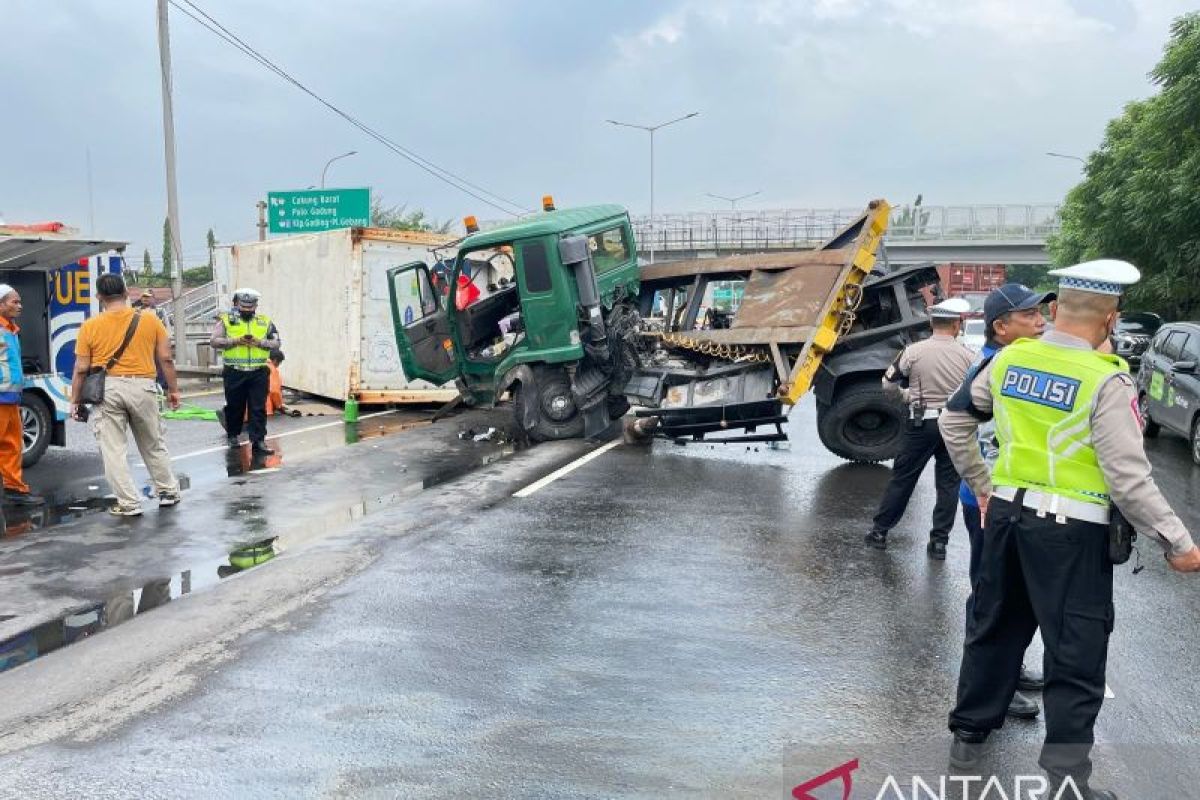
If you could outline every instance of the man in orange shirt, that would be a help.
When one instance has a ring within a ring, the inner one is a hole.
[[[93,366],[105,366],[118,351],[137,313],[138,324],[129,343],[106,377],[103,403],[96,409],[95,433],[100,447],[106,479],[119,501],[108,511],[119,516],[139,516],[142,512],[141,501],[131,477],[127,457],[127,435],[131,428],[139,452],[155,486],[161,507],[175,506],[180,500],[179,485],[173,474],[158,408],[157,366],[161,368],[167,384],[167,399],[172,409],[179,408],[180,398],[170,342],[165,326],[152,312],[136,311],[129,306],[125,282],[119,275],[105,274],[96,279],[95,288],[103,309],[101,314],[83,322],[76,344],[76,364],[71,393],[71,415],[81,421],[80,401],[84,378]]]
[[[8,284],[0,284],[0,476],[2,476],[5,502],[14,505],[35,505],[43,502],[42,498],[32,495],[28,486],[23,479],[22,461],[23,449],[23,427],[20,416],[20,405],[24,382],[20,345],[16,321],[22,310],[22,302],[19,293]]]

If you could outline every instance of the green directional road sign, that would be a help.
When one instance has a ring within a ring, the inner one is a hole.
[[[370,194],[367,188],[350,189],[327,189],[296,191],[274,191],[268,193],[268,204],[269,232],[274,233],[295,233],[314,232],[346,227],[365,226],[370,225]]]

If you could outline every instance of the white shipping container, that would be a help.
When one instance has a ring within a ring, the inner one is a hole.
[[[403,373],[394,333],[386,273],[392,267],[420,260],[431,265],[436,261],[430,248],[450,241],[452,237],[439,234],[372,228],[349,228],[234,245],[220,250],[216,273],[221,308],[230,308],[232,293],[243,286],[261,291],[260,312],[271,318],[279,330],[286,359],[280,370],[286,387],[342,402],[352,396],[365,403],[448,401],[456,396],[454,388],[439,388],[425,381],[408,381]]]

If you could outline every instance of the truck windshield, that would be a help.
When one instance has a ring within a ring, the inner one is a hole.
[[[624,225],[619,225],[612,228],[588,236],[589,247],[591,251],[596,272],[601,273],[615,268],[629,261],[630,257],[630,249]]]

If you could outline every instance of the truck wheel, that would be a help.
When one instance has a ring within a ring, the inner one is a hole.
[[[1160,433],[1160,425],[1152,421],[1149,412],[1149,405],[1147,395],[1143,393],[1138,396],[1138,409],[1143,425],[1142,431],[1145,438],[1154,438]]]
[[[523,382],[517,388],[514,405],[518,426],[524,418],[534,419],[533,425],[527,431],[530,439],[535,442],[577,438],[583,434],[584,421],[576,406],[566,374],[560,369],[535,369],[533,386]]]
[[[855,462],[875,462],[892,459],[899,453],[903,438],[905,422],[903,406],[885,396],[881,386],[871,383],[856,383],[838,391],[830,405],[819,403],[817,424],[819,437],[826,448],[836,455]]]
[[[51,413],[45,402],[35,394],[23,393],[21,401],[20,410],[23,438],[22,467],[31,467],[41,458],[49,445],[52,429]]]

